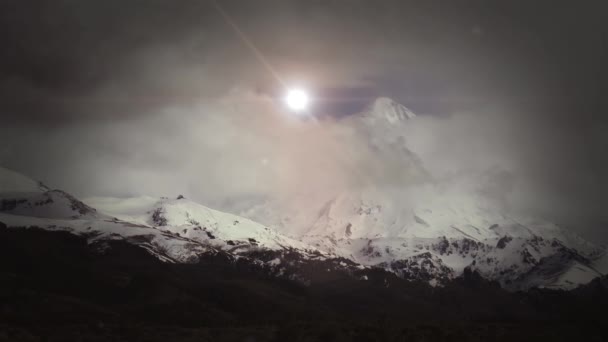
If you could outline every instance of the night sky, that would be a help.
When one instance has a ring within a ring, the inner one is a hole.
[[[333,127],[339,119],[358,112],[379,96],[391,97],[418,113],[421,124],[411,135],[412,150],[420,154],[433,174],[499,167],[513,174],[518,200],[540,212],[578,227],[588,236],[608,241],[608,200],[608,127],[606,89],[608,50],[608,22],[602,1],[388,1],[326,0],[236,1],[218,1],[288,86],[292,84],[308,88],[313,97],[313,112],[324,126]],[[285,159],[290,146],[298,152],[298,162],[314,165],[333,160],[322,148],[328,132],[303,132],[285,119],[280,101],[284,88],[225,21],[211,1],[52,1],[0,1],[0,164],[80,196],[188,195],[206,204],[220,205],[238,198],[273,195],[273,160]],[[349,170],[315,171],[302,166],[290,191],[308,177],[330,183]]]

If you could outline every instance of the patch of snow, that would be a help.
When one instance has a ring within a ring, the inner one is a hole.
[[[273,266],[276,266],[281,264],[281,260],[280,258],[276,258],[272,260],[267,263],[271,265]]]

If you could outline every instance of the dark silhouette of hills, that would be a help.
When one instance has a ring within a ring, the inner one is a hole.
[[[355,272],[328,271],[324,261],[293,262],[294,274],[305,274],[308,281],[304,283],[296,278],[280,277],[246,258],[236,259],[228,254],[206,255],[196,264],[170,264],[161,262],[141,248],[122,241],[107,241],[87,246],[85,238],[62,232],[51,232],[38,229],[8,229],[0,226],[0,341],[474,341],[483,340],[504,341],[567,341],[583,338],[592,341],[607,341],[608,335],[602,324],[608,302],[606,278],[596,280],[588,285],[569,292],[536,289],[526,293],[509,293],[471,271],[442,288],[433,288],[421,283],[409,282],[379,269],[368,269]]]

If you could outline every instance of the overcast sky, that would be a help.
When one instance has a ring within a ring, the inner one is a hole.
[[[344,0],[218,1],[285,83],[308,88],[314,97],[312,112],[320,118],[321,125],[314,127],[289,117],[279,100],[284,88],[237,35],[209,1],[52,1],[0,1],[0,164],[80,196],[186,195],[208,204],[220,204],[240,198],[272,195],[277,192],[318,191],[344,186],[344,165],[337,165],[331,151],[341,148],[332,136],[341,118],[356,113],[378,96],[392,97],[419,114],[407,140],[411,149],[422,156],[426,167],[436,175],[501,167],[512,173],[528,205],[572,223],[584,222],[586,235],[606,238],[608,127],[605,78],[608,55],[608,32],[602,2],[522,1],[349,1]]]

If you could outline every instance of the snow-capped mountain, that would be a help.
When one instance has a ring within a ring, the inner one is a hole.
[[[272,229],[249,219],[209,208],[187,199],[179,195],[176,199],[143,197],[123,199],[115,198],[90,198],[85,201],[104,212],[108,212],[123,220],[151,227],[197,241],[208,243],[220,249],[228,249],[233,252],[241,250],[249,250],[253,246],[273,250],[280,250],[288,248],[293,248],[301,250],[314,249],[304,243],[280,234]]]
[[[83,202],[60,190],[50,190],[40,183],[12,171],[0,168],[0,221],[10,228],[37,227],[49,230],[64,230],[87,237],[90,243],[100,247],[108,239],[121,239],[140,246],[166,262],[193,262],[206,253],[227,253],[236,258],[251,258],[282,273],[281,256],[290,255],[290,260],[326,260],[342,268],[380,267],[406,279],[424,281],[432,285],[442,285],[469,270],[475,270],[486,279],[498,281],[503,287],[514,290],[542,287],[572,289],[608,272],[607,250],[593,245],[565,228],[543,219],[510,212],[496,196],[488,196],[487,189],[495,181],[485,173],[460,175],[445,179],[435,179],[424,169],[424,161],[408,148],[403,128],[416,118],[412,111],[390,99],[380,98],[362,113],[344,118],[341,123],[357,136],[359,147],[367,149],[376,157],[372,175],[356,186],[327,198],[303,198],[298,193],[287,201],[272,199],[250,205],[237,215],[211,209],[181,196],[173,198],[89,198]],[[385,174],[384,162],[390,164],[390,170],[402,170],[397,174]],[[305,208],[293,203],[318,203],[317,207]]]
[[[406,107],[389,98],[381,97],[375,100],[369,107],[359,115],[368,125],[393,125],[399,122],[406,121],[415,117],[415,113]]]
[[[404,127],[410,123],[416,116],[411,110],[389,98],[382,97],[377,99],[366,109],[360,113],[343,118],[339,124],[346,127],[356,135],[355,140],[363,142],[365,147],[377,162],[377,173],[385,172],[389,169],[401,169],[400,182],[411,183],[428,180],[429,176],[420,158],[407,147]]]
[[[129,199],[93,199],[92,203],[97,204],[115,215],[106,214],[59,190],[51,190],[28,178],[6,169],[0,168],[0,184],[10,184],[5,188],[0,188],[0,222],[8,228],[27,228],[32,227],[55,231],[67,231],[87,238],[88,242],[98,248],[104,248],[104,241],[113,240],[123,240],[143,248],[163,261],[172,262],[196,262],[200,256],[207,254],[228,253],[235,257],[252,258],[252,255],[261,251],[271,251],[278,255],[282,253],[296,253],[310,260],[325,260],[331,257],[303,243],[282,235],[271,229],[248,219],[208,208],[181,197],[176,199],[133,198]],[[280,271],[277,261],[269,263]],[[257,260],[262,264],[273,260]]]
[[[489,175],[484,173],[455,176],[449,179],[435,179],[424,169],[424,161],[408,148],[403,127],[416,118],[412,111],[390,99],[380,98],[363,112],[343,119],[341,123],[355,132],[379,161],[392,164],[392,169],[402,170],[394,182],[385,182],[381,174],[370,178],[366,185],[323,200],[325,205],[313,215],[303,216],[296,211],[286,212],[282,203],[269,201],[252,206],[240,214],[293,234],[297,238],[327,252],[347,258],[363,265],[382,267],[410,279],[422,279],[434,284],[440,284],[462,274],[465,268],[474,269],[487,279],[499,281],[503,286],[512,289],[524,289],[540,286],[569,289],[588,282],[592,279],[606,273],[605,267],[598,267],[603,251],[564,228],[540,218],[519,215],[509,212],[498,199],[486,193],[493,180]],[[290,225],[301,227],[294,233]]]
[[[506,215],[496,206],[477,195],[464,196],[429,186],[424,189],[417,188],[412,192],[420,197],[420,203],[408,203],[373,190],[344,194],[328,203],[310,229],[302,235],[301,239],[325,251],[349,258],[358,263],[370,266],[381,266],[410,279],[424,279],[434,283],[441,283],[460,275],[466,267],[476,270],[486,278],[499,281],[505,287],[519,289],[540,286],[570,288],[589,281],[605,272],[594,266],[594,261],[601,254],[601,250],[565,229],[549,222],[532,218]]]
[[[201,255],[225,252],[237,257],[264,257],[257,262],[276,269],[282,275],[281,255],[297,255],[297,260],[326,260],[340,268],[381,267],[407,279],[426,281],[433,285],[443,284],[461,274],[468,266],[487,278],[500,281],[504,286],[516,289],[543,286],[569,289],[606,273],[606,253],[566,230],[550,223],[506,216],[476,196],[464,198],[445,189],[438,197],[433,187],[426,186],[427,195],[419,198],[420,202],[396,202],[386,191],[372,190],[344,194],[327,203],[313,224],[297,238],[287,237],[271,228],[243,217],[214,210],[179,196],[175,199],[146,197],[122,199],[112,198],[90,198],[84,203],[61,190],[49,190],[23,176],[16,177],[14,172],[2,169],[0,173],[21,181],[9,191],[0,191],[0,222],[10,228],[36,227],[48,230],[60,230],[87,237],[90,244],[102,249],[106,240],[123,240],[143,248],[163,261],[172,262],[195,262]],[[343,263],[348,258],[352,264]]]

